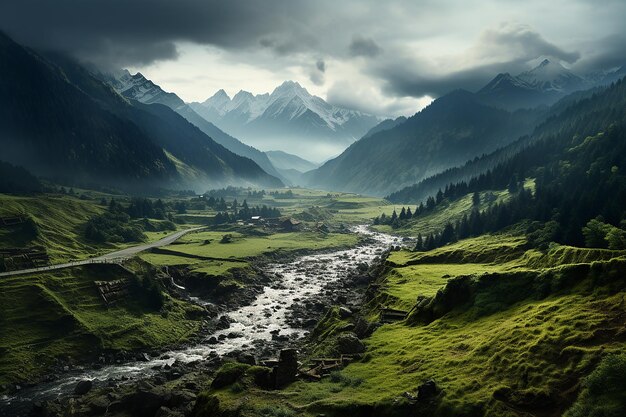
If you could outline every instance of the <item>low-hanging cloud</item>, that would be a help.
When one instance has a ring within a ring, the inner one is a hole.
[[[382,50],[379,46],[373,39],[364,37],[363,36],[355,35],[352,40],[349,46],[349,51],[351,56],[359,56],[374,57],[380,54]]]
[[[316,85],[320,85],[324,84],[325,80],[324,74],[326,70],[326,62],[322,59],[318,59],[316,62],[314,67],[310,69],[309,75],[309,79]]]
[[[452,62],[466,62],[466,68],[454,70],[455,66],[443,71],[439,68],[434,68],[425,60],[406,50],[396,51],[396,59],[377,63],[371,66],[370,72],[383,81],[385,91],[393,95],[418,97],[426,95],[437,97],[457,89],[477,90],[483,86],[498,73],[508,72],[515,75],[529,68],[529,62],[540,57],[549,57],[558,61],[573,63],[579,59],[580,55],[578,51],[567,51],[548,41],[539,33],[524,25],[502,25],[496,29],[490,29],[483,32],[474,46],[469,49],[466,54],[448,58]]]

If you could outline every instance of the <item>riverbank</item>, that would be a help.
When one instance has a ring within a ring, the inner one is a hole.
[[[428,252],[393,251],[390,255],[383,270],[369,287],[367,301],[360,310],[348,314],[337,309],[327,314],[312,333],[309,354],[300,370],[315,374],[293,382],[280,391],[267,390],[246,376],[227,387],[212,387],[198,398],[195,416],[265,416],[268,405],[285,416],[430,416],[496,416],[561,415],[574,404],[591,402],[619,409],[624,393],[612,386],[594,394],[587,393],[588,375],[597,375],[596,380],[623,380],[626,314],[625,266],[623,255],[604,250],[558,247],[546,252],[528,248],[519,235],[504,233],[465,240]],[[316,358],[336,358],[349,352],[352,359],[338,368],[316,371]],[[245,390],[231,389],[237,384],[243,385]]]
[[[392,238],[384,237],[382,244],[377,233],[378,240],[371,238],[355,248],[301,256],[287,263],[274,264],[267,269],[274,277],[255,302],[230,314],[217,316],[214,324],[218,327],[223,327],[202,343],[180,351],[172,351],[158,357],[135,363],[106,366],[102,369],[73,376],[62,387],[49,384],[48,394],[58,395],[61,391],[67,392],[83,378],[91,378],[107,384],[119,377],[127,379],[152,374],[157,377],[165,367],[182,366],[204,362],[214,364],[218,355],[229,355],[236,358],[240,355],[267,357],[284,347],[296,344],[314,324],[327,305],[340,299],[347,300],[350,285],[340,283],[353,270],[353,266],[364,265],[381,254]],[[25,395],[31,400],[44,399],[47,393],[34,390]],[[359,233],[367,233],[362,228]]]

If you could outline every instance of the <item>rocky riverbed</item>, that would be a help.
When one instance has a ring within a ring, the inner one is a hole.
[[[129,361],[98,366],[66,373],[56,380],[20,390],[16,394],[0,399],[0,416],[12,416],[27,415],[34,406],[37,412],[59,408],[80,407],[81,403],[77,398],[97,387],[107,394],[91,398],[86,409],[78,414],[98,413],[103,405],[120,407],[142,400],[133,396],[141,394],[148,399],[159,395],[162,400],[153,399],[152,403],[178,408],[184,413],[198,390],[195,374],[212,372],[228,357],[250,362],[275,355],[278,350],[290,346],[298,346],[327,308],[331,304],[357,305],[359,295],[351,290],[371,264],[391,246],[400,244],[399,240],[392,236],[371,231],[364,226],[357,226],[353,232],[367,237],[362,244],[354,248],[304,256],[283,263],[277,262],[267,265],[263,270],[270,278],[267,285],[250,303],[217,316],[207,327],[211,330],[192,345],[154,355],[142,354]],[[173,392],[182,392],[188,399],[172,398]],[[209,302],[197,299],[200,304]]]

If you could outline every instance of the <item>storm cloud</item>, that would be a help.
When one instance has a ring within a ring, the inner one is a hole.
[[[396,52],[396,59],[373,64],[370,68],[372,74],[384,80],[384,89],[391,94],[418,97],[426,95],[436,97],[457,89],[466,89],[474,91],[482,87],[497,74],[508,72],[515,75],[528,69],[528,63],[540,57],[547,57],[570,64],[576,63],[580,57],[579,51],[567,51],[544,39],[542,35],[525,25],[503,25],[498,28],[484,31],[479,37],[477,42],[464,53],[450,58],[461,66],[464,61],[472,64],[468,67],[457,69],[453,66],[442,72],[440,68],[433,67],[426,61],[409,52],[400,50]]]
[[[518,73],[529,69],[539,57],[550,57],[580,72],[592,72],[623,65],[626,61],[626,30],[622,22],[626,19],[626,1],[610,0],[600,6],[589,0],[528,0],[524,2],[509,0],[476,0],[469,6],[461,0],[399,0],[383,2],[373,0],[317,1],[297,0],[176,0],[14,0],[0,2],[0,29],[24,44],[37,48],[59,50],[100,66],[127,67],[140,71],[188,100],[203,100],[222,87],[232,94],[243,88],[258,93],[269,91],[284,79],[299,81],[313,92],[339,104],[348,103],[387,115],[410,114],[418,110],[429,97],[434,98],[457,88],[476,90],[500,72]]]
[[[364,56],[375,57],[381,53],[381,49],[376,43],[373,39],[360,36],[356,35],[352,40],[349,46],[349,51],[352,56]]]
[[[307,2],[268,0],[262,2],[239,0],[105,0],[57,0],[53,1],[21,0],[3,2],[0,6],[0,27],[19,40],[34,47],[61,50],[82,58],[103,62],[114,60],[126,65],[176,58],[176,42],[186,41],[228,48],[266,47],[280,54],[290,53],[311,42],[311,37],[297,23],[298,17],[308,12]]]

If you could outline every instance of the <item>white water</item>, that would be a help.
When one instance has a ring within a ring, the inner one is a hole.
[[[228,329],[218,331],[211,335],[216,337],[234,332],[241,335],[236,338],[225,338],[216,344],[201,343],[188,348],[166,352],[168,359],[157,358],[144,362],[134,362],[106,366],[99,370],[85,370],[65,376],[58,380],[50,383],[45,383],[11,397],[0,398],[0,416],[13,414],[4,414],[3,409],[15,411],[22,405],[43,399],[49,399],[72,392],[77,382],[81,380],[90,379],[96,384],[122,377],[134,379],[155,373],[154,368],[178,361],[185,363],[208,359],[216,353],[220,355],[268,341],[272,339],[272,331],[291,337],[302,337],[305,331],[300,328],[293,328],[287,322],[288,309],[295,303],[294,299],[304,300],[320,293],[327,284],[337,281],[343,278],[360,263],[368,264],[392,245],[400,245],[399,239],[389,235],[370,231],[366,226],[356,226],[353,232],[371,238],[371,242],[354,248],[327,253],[302,256],[289,263],[277,263],[269,265],[267,271],[277,276],[251,304],[227,313],[229,317],[235,320]]]

